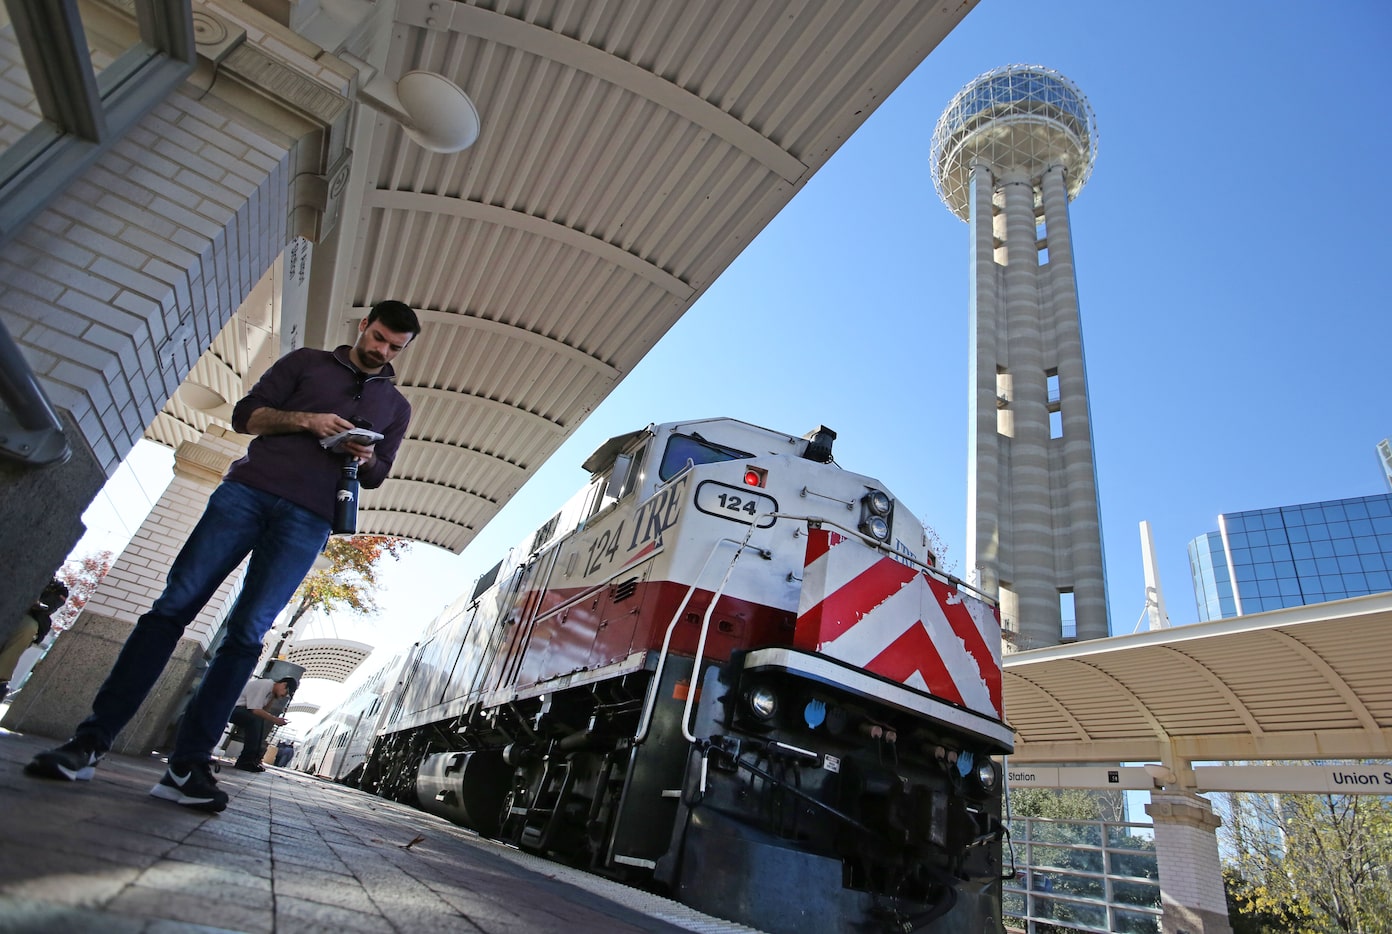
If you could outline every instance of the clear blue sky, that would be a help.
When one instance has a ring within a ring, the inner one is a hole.
[[[1171,621],[1196,621],[1185,544],[1215,526],[1220,512],[1387,492],[1373,447],[1392,432],[1388,277],[1392,269],[1392,112],[1384,93],[1392,45],[1392,7],[1383,0],[1125,3],[1103,0],[983,0],[776,218],[461,557],[423,546],[387,575],[383,616],[365,629],[381,645],[408,638],[586,481],[579,463],[607,437],[655,422],[724,414],[799,434],[823,423],[838,431],[837,462],[880,479],[948,543],[947,562],[964,575],[967,435],[967,227],[942,205],[931,186],[928,152],[933,125],[951,97],[977,74],[1010,63],[1045,64],[1074,80],[1091,101],[1099,124],[1099,155],[1092,179],[1071,207],[1114,633],[1132,632],[1144,606],[1138,523],[1152,521]]]

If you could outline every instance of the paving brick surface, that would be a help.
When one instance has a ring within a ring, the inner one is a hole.
[[[87,932],[149,934],[232,932],[367,934],[428,930],[488,934],[569,934],[747,930],[697,915],[674,903],[644,895],[630,908],[624,887],[517,853],[422,812],[282,768],[255,775],[226,768],[217,777],[230,799],[228,810],[218,816],[200,813],[148,796],[165,768],[161,759],[107,756],[91,782],[57,782],[24,776],[23,765],[54,741],[0,730],[0,932]]]

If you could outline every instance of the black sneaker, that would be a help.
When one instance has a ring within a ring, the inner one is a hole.
[[[32,776],[71,781],[86,781],[93,777],[95,766],[103,757],[104,750],[98,748],[91,740],[81,736],[77,736],[57,748],[37,754],[25,767],[24,772]]]
[[[212,773],[220,767],[212,762],[190,763],[177,763],[171,761],[161,781],[151,788],[150,795],[194,809],[216,813],[225,810],[229,796],[218,788]]]

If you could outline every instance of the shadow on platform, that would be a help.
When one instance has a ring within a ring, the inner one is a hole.
[[[230,797],[229,808],[219,816],[197,812],[148,796],[165,768],[162,759],[107,756],[90,782],[62,783],[23,775],[23,764],[55,741],[0,730],[0,932],[284,932],[290,934],[425,931],[552,934],[749,930],[696,913],[679,904],[530,856],[481,838],[432,815],[283,768],[252,775],[225,767],[217,778]]]

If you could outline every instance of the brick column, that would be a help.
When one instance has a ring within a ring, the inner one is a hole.
[[[230,463],[242,454],[248,438],[216,427],[205,433],[198,443],[183,443],[175,453],[174,478],[73,625],[53,645],[13,703],[3,723],[6,728],[64,739],[90,710],[91,701],[136,622],[163,590],[166,572]],[[244,566],[231,575],[189,627],[159,681],[134,718],[118,737],[115,751],[140,755],[162,746],[185,697],[205,666],[205,653],[238,591]]]
[[[1153,820],[1162,900],[1162,934],[1231,934],[1222,880],[1216,832],[1221,823],[1208,801],[1195,795],[1153,793],[1146,810]]]

